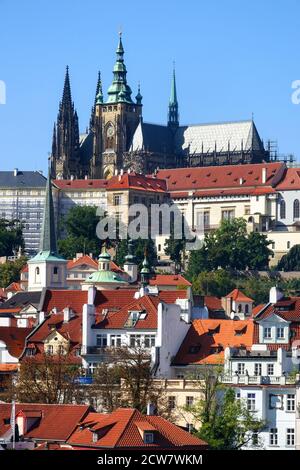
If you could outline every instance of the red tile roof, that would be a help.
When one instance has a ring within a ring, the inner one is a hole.
[[[90,406],[82,405],[34,404],[16,404],[16,415],[24,413],[37,412],[41,413],[41,419],[37,418],[35,426],[26,433],[24,437],[41,440],[62,441],[66,441],[75,428],[79,421],[85,418],[85,417],[90,410]],[[4,420],[9,420],[11,415],[11,404],[6,404],[0,403],[0,436],[3,436],[10,428],[10,424],[5,424]]]
[[[175,275],[171,274],[156,274],[151,278],[149,283],[151,287],[156,285],[159,286],[186,286],[188,287],[192,285],[189,281],[179,274]]]
[[[108,184],[108,180],[104,179],[77,179],[71,180],[57,179],[52,181],[57,188],[64,190],[75,190],[82,189],[87,190],[100,189],[104,189],[106,188]]]
[[[226,294],[226,298],[230,298],[235,301],[246,302],[253,302],[253,299],[250,298],[246,296],[243,292],[238,289],[235,289],[227,295]]]
[[[58,312],[62,311],[65,307],[69,306],[75,313],[82,313],[82,308],[85,303],[87,303],[87,291],[77,290],[52,290],[48,289],[45,296],[42,309],[45,313],[49,313],[56,307]]]
[[[247,193],[250,188],[255,188],[262,186],[271,188],[276,185],[281,178],[285,168],[284,164],[276,162],[276,163],[238,165],[189,168],[169,169],[159,170],[157,174],[158,178],[166,179],[167,183],[167,188],[170,192],[174,191],[176,192],[184,190],[199,190],[199,194],[203,191],[210,189],[214,191],[218,188],[226,189],[227,188],[244,191],[247,187]],[[266,183],[263,183],[262,174],[265,167],[267,170],[267,178]],[[242,178],[243,180],[242,185],[240,179]]]
[[[176,365],[201,364],[223,364],[224,360],[224,351],[226,347],[242,347],[251,348],[253,341],[253,323],[250,319],[245,321],[237,320],[210,319],[200,320],[193,321],[185,338],[173,362]]]
[[[277,192],[278,191],[285,190],[299,190],[300,188],[300,168],[288,168],[285,173],[284,177],[281,181],[276,187]]]
[[[25,340],[28,335],[34,330],[30,328],[20,328],[12,326],[6,327],[0,327],[0,342],[2,341],[5,343],[9,353],[12,357],[18,358],[21,354],[24,348],[25,344]]]
[[[139,411],[132,409],[120,408],[109,414],[105,415],[97,413],[89,413],[82,422],[77,427],[68,440],[68,445],[84,447],[123,449],[142,448],[183,448],[204,449],[207,445],[204,441],[194,436],[162,418],[158,416],[150,416],[142,415]],[[141,430],[143,431],[147,429],[154,433],[154,440],[153,444],[146,444],[143,439]],[[97,442],[93,442],[93,432],[97,432],[98,436]]]
[[[84,255],[74,260],[68,260],[67,267],[68,270],[72,269],[79,266],[85,265],[98,269],[98,262],[88,255]]]
[[[152,192],[164,193],[166,190],[166,182],[162,179],[161,179],[132,172],[131,174],[125,173],[122,175],[113,176],[109,181],[107,186],[107,190],[124,189],[131,189]]]
[[[262,305],[260,309],[255,309],[255,319],[261,319],[266,318],[274,314],[275,314],[287,321],[291,321],[300,322],[300,297],[288,297],[280,300],[275,304],[266,304],[264,309]]]
[[[16,292],[23,291],[23,289],[21,287],[19,282],[13,282],[4,290],[7,292]]]

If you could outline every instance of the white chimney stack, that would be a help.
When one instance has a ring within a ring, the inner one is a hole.
[[[262,168],[262,184],[265,184],[267,180],[267,170],[266,168]]]
[[[270,290],[269,295],[269,301],[271,304],[275,304],[284,297],[284,294],[279,290],[277,286],[273,286]]]
[[[15,168],[13,171],[14,176],[17,176],[18,172],[18,168]]]

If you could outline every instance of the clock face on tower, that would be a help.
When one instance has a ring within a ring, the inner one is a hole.
[[[112,125],[109,125],[106,132],[107,133],[107,137],[113,137],[114,133],[114,129]]]

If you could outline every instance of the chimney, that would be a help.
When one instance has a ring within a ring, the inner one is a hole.
[[[156,408],[154,404],[152,403],[148,403],[147,406],[147,415],[150,416],[155,415],[156,413]]]
[[[64,319],[64,323],[68,323],[72,317],[72,309],[68,306],[63,309]]]
[[[15,177],[17,176],[18,172],[18,168],[14,168],[13,173]]]
[[[239,184],[242,185],[243,185],[244,181],[243,177],[242,176],[239,180]]]
[[[265,184],[267,180],[267,170],[264,166],[264,168],[262,168],[262,184]]]
[[[120,171],[120,175],[123,176],[124,172],[124,170],[122,168]]]
[[[94,303],[96,292],[97,291],[95,287],[94,286],[90,286],[88,289],[88,303],[89,305],[93,305]]]
[[[45,319],[45,312],[41,311],[40,313],[39,311],[38,319],[40,325]]]
[[[52,309],[52,313],[55,314],[59,313],[58,312],[58,311],[57,307],[53,307]]]
[[[279,290],[277,286],[273,286],[270,290],[269,295],[269,303],[274,304],[275,304],[281,299],[284,297],[284,294]]]
[[[89,179],[88,178],[88,175],[85,175],[85,180]]]
[[[72,176],[70,178],[72,182],[74,179],[74,175],[70,175]]]

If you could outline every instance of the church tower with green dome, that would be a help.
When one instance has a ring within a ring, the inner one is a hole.
[[[129,149],[135,131],[141,119],[142,111],[142,98],[139,87],[135,101],[132,97],[132,91],[127,82],[127,71],[124,59],[124,51],[121,32],[116,53],[116,61],[113,70],[113,80],[107,92],[107,99],[104,100],[101,86],[101,92],[96,98],[94,109],[94,113],[91,120],[93,124],[93,155],[91,169],[92,176],[95,178],[111,178],[115,173],[123,168],[123,156]]]

